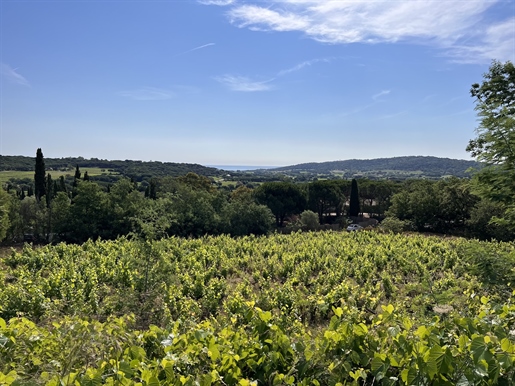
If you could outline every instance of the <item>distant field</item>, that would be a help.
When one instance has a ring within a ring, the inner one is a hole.
[[[27,178],[34,179],[34,171],[0,171],[0,184],[8,182],[11,179],[22,179]],[[97,168],[80,168],[82,177],[87,170],[89,176],[92,177],[104,174],[118,174],[116,173],[109,172],[105,169]],[[67,171],[51,170],[46,172],[51,174],[53,180],[60,178],[58,177],[63,176],[69,175],[73,176],[75,172],[75,169],[65,170]]]

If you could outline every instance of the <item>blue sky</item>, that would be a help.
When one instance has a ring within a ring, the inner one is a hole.
[[[39,146],[46,157],[82,156],[88,158],[153,160],[228,165],[284,165],[345,159],[421,155],[469,159],[464,150],[477,125],[473,99],[469,95],[471,83],[480,82],[492,59],[515,61],[515,1],[398,0],[382,1],[314,0],[252,1],[235,0],[105,1],[16,1],[0,0],[0,88],[0,155],[34,155]]]

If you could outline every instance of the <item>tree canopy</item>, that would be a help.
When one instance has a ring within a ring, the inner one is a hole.
[[[488,164],[501,165],[510,169],[515,169],[515,66],[510,62],[502,63],[495,60],[491,66],[489,72],[483,75],[483,83],[472,84],[471,93],[472,97],[476,98],[476,109],[481,122],[476,131],[478,136],[469,142],[467,149],[473,156]]]
[[[261,185],[255,192],[255,197],[259,203],[268,206],[276,218],[276,226],[282,226],[286,216],[294,214],[300,214],[305,209],[306,203],[306,197],[303,191],[295,184],[287,182],[269,182]]]
[[[492,200],[506,205],[505,217],[515,218],[514,214],[515,194],[515,186],[513,182],[515,178],[515,66],[510,62],[502,63],[498,61],[493,61],[488,73],[484,74],[482,83],[473,84],[471,90],[471,96],[475,98],[479,121],[479,125],[476,130],[477,136],[468,143],[467,150],[478,160],[484,162],[487,166],[476,175],[477,188],[481,195]],[[508,223],[515,224],[511,219]]]

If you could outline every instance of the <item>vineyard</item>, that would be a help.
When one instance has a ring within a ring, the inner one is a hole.
[[[195,239],[171,238],[153,242],[123,239],[33,248],[29,246],[0,258],[0,385],[258,385],[515,385],[515,304],[511,303],[515,287],[515,244],[410,235],[389,235],[372,232],[344,233],[327,232],[235,238],[224,236]]]

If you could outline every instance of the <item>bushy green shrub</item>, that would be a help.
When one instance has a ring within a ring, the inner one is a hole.
[[[396,217],[387,217],[382,221],[380,225],[380,229],[391,232],[396,233],[401,233],[401,232],[413,230],[413,225],[410,221],[406,220],[401,220]]]
[[[300,220],[301,224],[309,230],[314,230],[318,229],[320,224],[319,223],[318,215],[314,212],[310,210],[306,210],[300,214]]]

